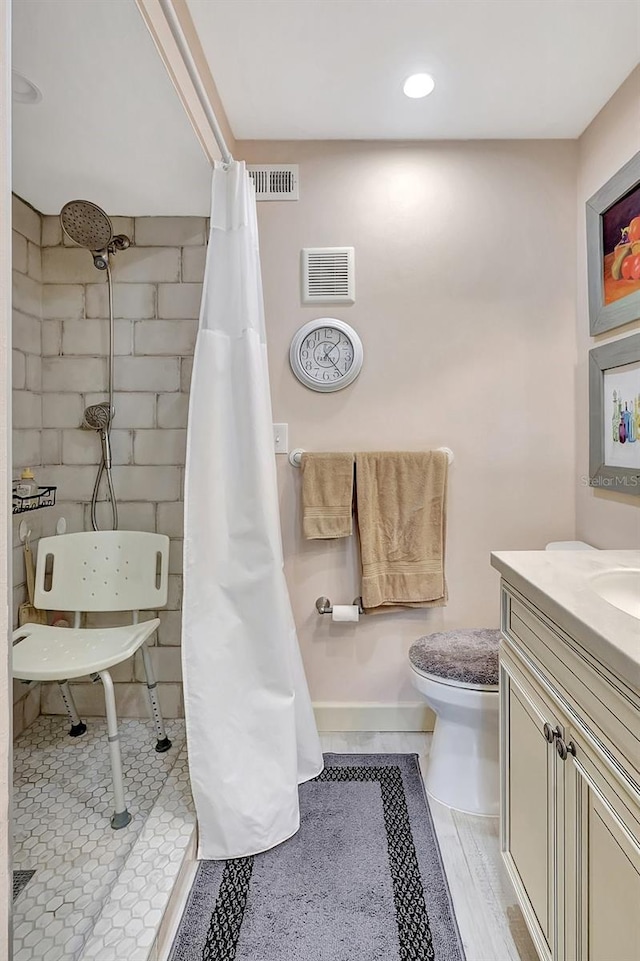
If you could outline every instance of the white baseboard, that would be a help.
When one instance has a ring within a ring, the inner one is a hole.
[[[422,702],[410,702],[397,704],[372,702],[316,702],[313,706],[318,730],[322,732],[346,731],[411,732],[429,732],[434,730],[435,714]],[[149,717],[149,712],[145,686],[141,683],[115,684],[119,717]],[[104,697],[98,685],[75,683],[72,688],[77,708],[81,716],[105,716]],[[42,686],[42,714],[64,714],[65,710],[56,685],[45,682]],[[178,688],[178,684],[158,684],[163,715],[167,718],[183,716],[182,711],[175,708],[172,701],[165,703],[163,699],[166,688]]]
[[[395,731],[420,732],[433,730],[436,717],[424,702],[393,704],[370,702],[351,703],[339,702],[315,702],[313,706],[319,732],[346,731],[371,731],[388,732]]]

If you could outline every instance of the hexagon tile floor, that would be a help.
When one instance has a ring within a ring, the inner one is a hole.
[[[41,716],[14,744],[14,869],[36,872],[14,903],[14,961],[75,961],[86,958],[108,958],[145,961],[149,957],[163,910],[195,824],[189,790],[183,721],[167,721],[167,731],[174,744],[169,752],[157,755],[151,721],[121,719],[120,727],[126,798],[133,817],[129,827],[113,832],[109,823],[112,807],[111,779],[105,719],[88,719],[88,733],[75,741],[67,736],[68,721],[63,717]],[[125,939],[133,949],[121,955]],[[132,906],[144,901],[144,910],[133,911]]]

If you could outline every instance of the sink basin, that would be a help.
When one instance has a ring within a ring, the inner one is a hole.
[[[640,569],[634,569],[624,568],[600,573],[592,576],[589,582],[592,590],[611,605],[628,614],[640,619]]]

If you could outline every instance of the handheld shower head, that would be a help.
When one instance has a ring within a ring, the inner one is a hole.
[[[104,468],[111,469],[111,462],[110,427],[113,411],[108,403],[103,402],[98,404],[92,405],[85,409],[82,426],[86,429],[96,430],[100,435]]]
[[[73,200],[64,205],[60,214],[61,225],[66,235],[75,243],[90,250],[93,254],[95,266],[102,271],[108,268],[108,255],[118,250],[126,250],[130,245],[130,239],[124,235],[114,235],[111,221],[107,214],[98,206],[88,201],[80,200]]]
[[[92,405],[86,408],[83,417],[83,428],[98,431],[107,431],[110,424],[112,413],[109,403],[102,402],[98,404]]]

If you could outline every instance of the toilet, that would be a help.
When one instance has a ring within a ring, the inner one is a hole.
[[[498,655],[500,631],[492,629],[461,629],[431,634],[419,639],[410,647],[409,658],[413,684],[436,714],[436,722],[425,779],[426,792],[434,799],[455,810],[476,815],[497,816],[499,811],[498,730]]]
[[[434,799],[455,810],[476,815],[495,816],[499,815],[499,741],[498,724],[499,702],[498,692],[500,631],[491,629],[461,629],[427,635],[414,642],[408,653],[413,684],[436,714],[436,722],[425,780],[426,792]],[[594,550],[593,546],[581,541],[560,541],[547,544],[545,550]]]

